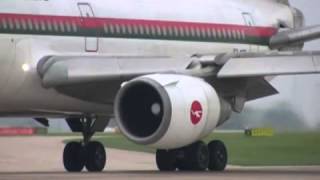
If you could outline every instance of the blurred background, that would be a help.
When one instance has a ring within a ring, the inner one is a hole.
[[[242,114],[234,114],[231,119],[220,128],[223,129],[243,129],[261,127],[267,127],[272,128],[278,131],[302,131],[320,129],[320,98],[319,94],[320,86],[320,75],[299,75],[295,76],[285,76],[277,77],[271,82],[276,89],[281,93],[274,96],[261,99],[247,103],[245,110]],[[292,5],[303,11],[306,19],[306,25],[311,25],[320,24],[320,13],[319,9],[320,5],[320,0],[290,0]],[[20,118],[16,119],[6,119],[0,119],[0,127],[35,127],[42,126],[31,119]],[[50,120],[50,125],[49,132],[69,132],[70,130],[64,121],[54,120]],[[305,50],[320,50],[320,40],[305,44]],[[116,126],[113,121],[110,126]]]

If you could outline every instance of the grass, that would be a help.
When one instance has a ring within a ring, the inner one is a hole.
[[[213,134],[205,140],[214,139],[220,139],[224,141],[228,149],[229,153],[229,163],[236,165],[261,165],[265,166],[272,165],[320,165],[320,133],[313,132],[315,133],[288,133],[278,134],[272,137],[248,137],[242,134]]]
[[[240,133],[214,133],[204,140],[207,142],[213,139],[218,139],[223,141],[227,145],[229,156],[229,164],[236,165],[254,166],[295,165],[320,165],[320,132],[310,132],[308,133],[287,133],[277,134],[272,137],[248,137]],[[100,141],[107,147],[127,150],[153,153],[156,151],[151,148],[134,144],[126,139],[122,135],[116,134],[111,134],[103,135],[101,134],[93,139]]]

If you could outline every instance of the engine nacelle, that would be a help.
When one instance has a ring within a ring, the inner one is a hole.
[[[231,112],[230,106],[221,105],[222,102],[213,87],[201,79],[182,75],[176,75],[155,74],[140,77],[130,81],[121,88],[116,98],[115,105],[115,114],[118,125],[123,134],[130,140],[136,143],[155,147],[161,149],[170,149],[182,147],[192,143],[210,134],[218,124],[221,119],[226,117],[225,112]]]

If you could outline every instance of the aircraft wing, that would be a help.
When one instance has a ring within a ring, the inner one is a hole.
[[[142,57],[134,56],[136,57],[112,56],[48,56],[41,59],[37,67],[38,72],[42,79],[43,86],[48,88],[68,85],[93,83],[98,82],[115,82],[113,81],[122,82],[135,77],[148,74],[159,73],[174,73],[178,71],[185,70],[192,60],[187,58],[156,57]]]
[[[217,75],[218,78],[232,78],[249,77],[266,76],[283,75],[306,74],[315,74],[320,73],[320,52],[303,52],[299,53],[289,52],[284,53],[264,54],[253,54],[245,56],[238,56],[230,57],[223,65]]]
[[[239,78],[260,77],[280,75],[307,74],[315,74],[320,73],[320,51],[312,51],[308,52],[283,52],[251,53],[222,54],[212,55],[195,55],[194,57],[186,58],[158,57],[121,57],[99,56],[48,56],[43,58],[38,64],[38,72],[42,80],[43,86],[48,88],[68,85],[100,82],[113,81],[123,82],[132,78],[143,75],[157,73],[162,73],[183,74],[205,78],[212,77],[221,79],[226,78]]]
[[[182,74],[199,77],[206,79],[215,79],[215,87],[217,88],[227,96],[231,96],[235,93],[239,93],[239,89],[245,89],[246,100],[251,100],[279,93],[266,80],[266,76],[297,74],[307,74],[320,73],[320,52],[270,52],[268,53],[251,53],[229,54],[205,55],[198,55],[188,58],[156,57],[121,57],[99,56],[48,56],[43,58],[38,64],[38,73],[41,77],[43,86],[47,88],[54,88],[59,92],[69,96],[89,101],[103,103],[112,103],[122,83],[139,76],[156,73],[175,74]]]

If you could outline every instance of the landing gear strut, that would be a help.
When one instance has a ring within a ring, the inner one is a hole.
[[[176,169],[184,171],[204,171],[208,169],[212,171],[223,171],[227,164],[227,153],[225,145],[220,141],[211,141],[207,146],[203,141],[199,141],[187,146],[179,149],[169,150],[157,150],[156,157],[156,161],[159,171],[175,171]]]
[[[92,141],[90,140],[94,134],[92,130],[93,119],[91,117],[88,117],[80,119],[82,126],[83,142],[71,142],[67,143],[64,149],[63,156],[63,161],[65,169],[70,172],[78,172],[82,171],[84,167],[91,172],[99,172],[103,170],[105,166],[106,162],[106,154],[104,146],[100,142]]]

